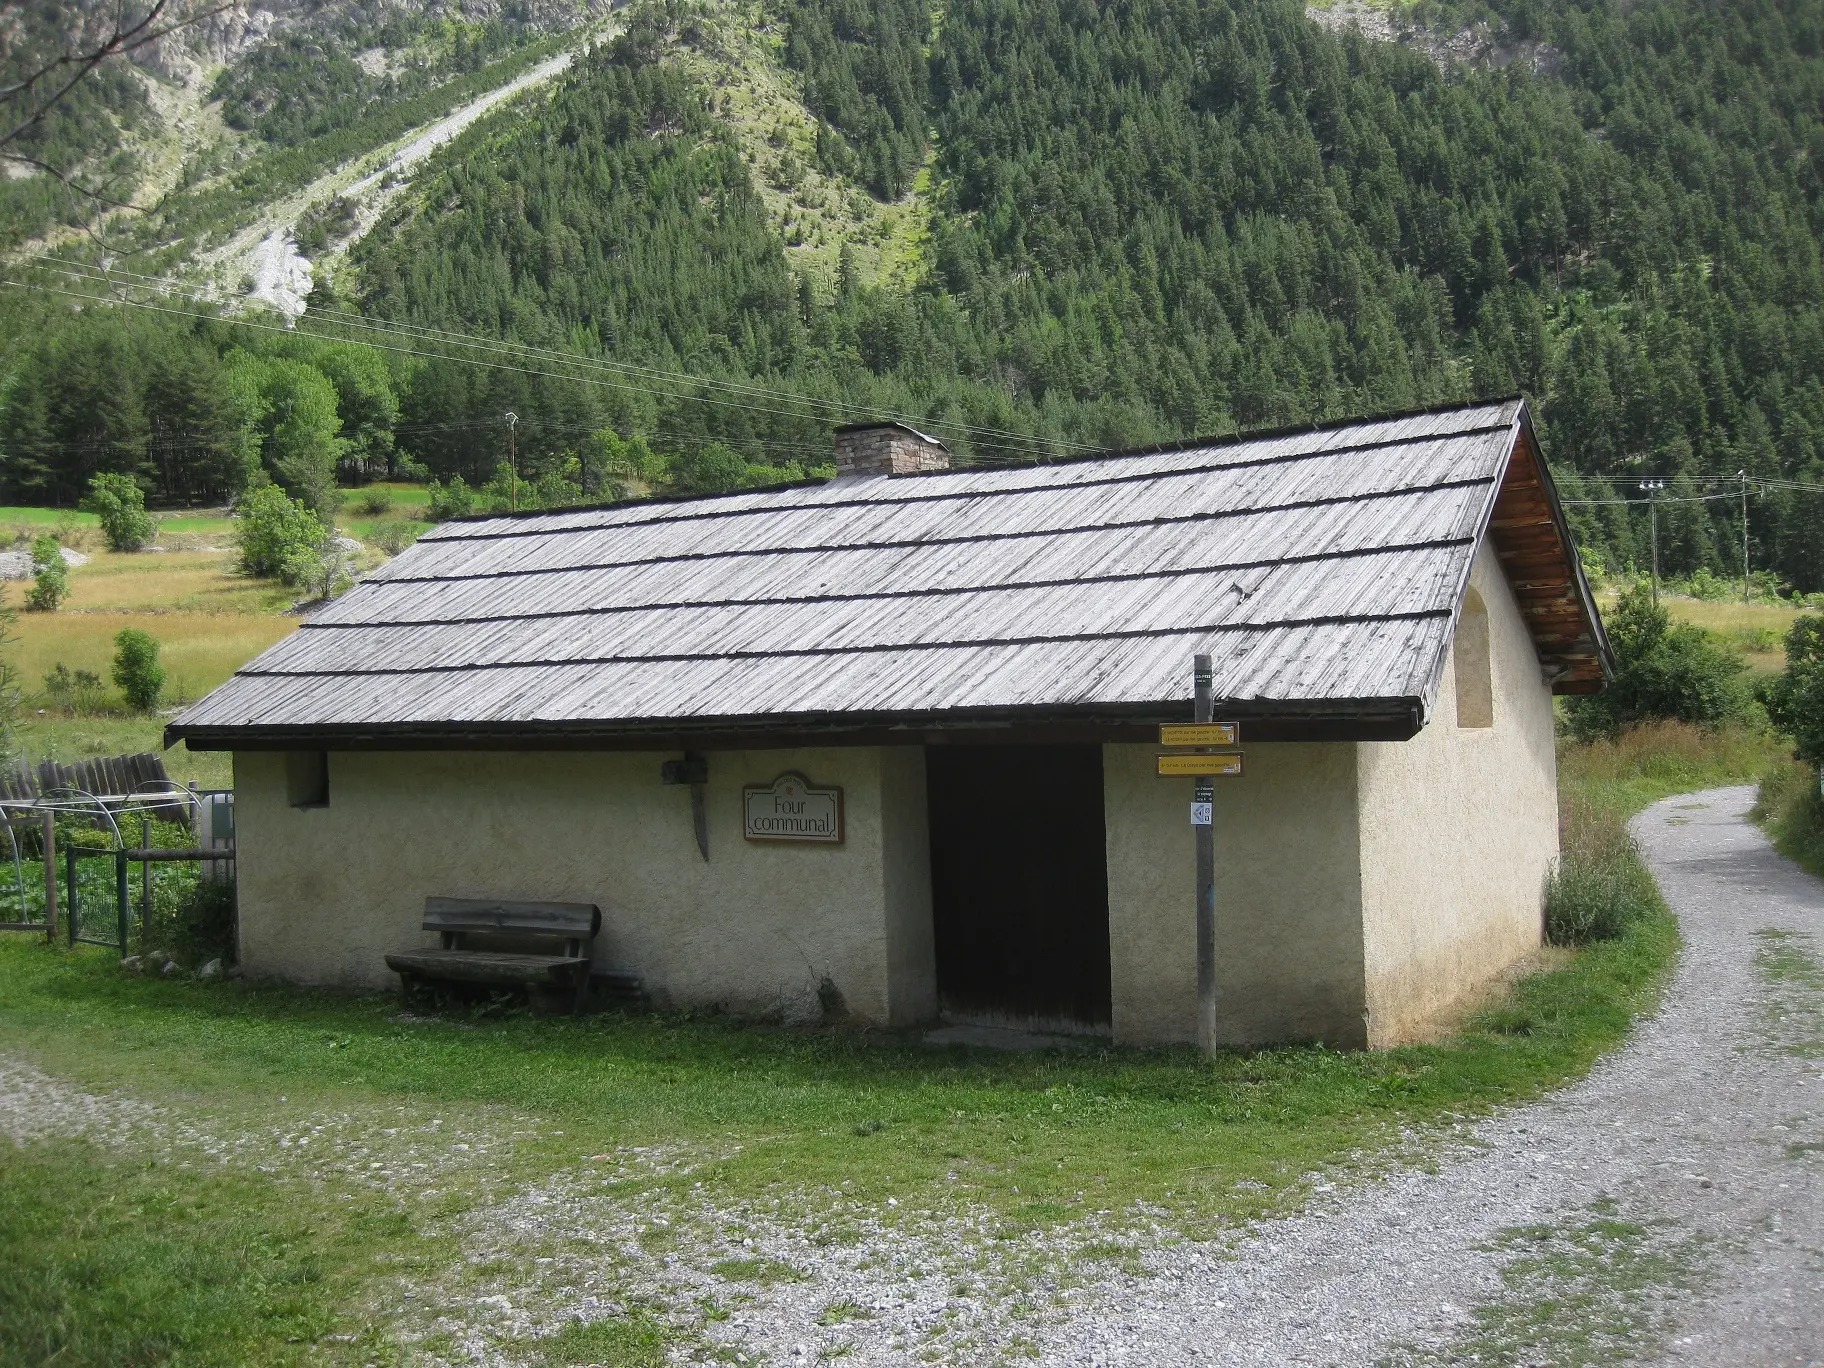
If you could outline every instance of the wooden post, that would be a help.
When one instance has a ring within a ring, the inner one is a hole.
[[[149,935],[153,913],[152,890],[152,862],[145,858],[142,862],[142,923],[145,934]],[[142,814],[142,836],[141,849],[149,851],[151,848],[151,814]]]
[[[1743,564],[1743,601],[1746,605],[1751,601],[1750,580],[1748,505],[1748,485],[1745,469],[1737,473],[1741,483],[1742,544]]]
[[[1199,1047],[1206,1056],[1213,1055],[1216,1041],[1215,864],[1213,813],[1214,779],[1206,775],[1195,779],[1193,817],[1196,852],[1196,925]],[[1213,670],[1209,654],[1197,654],[1194,659],[1194,721],[1207,724],[1213,720]]]
[[[115,852],[117,917],[119,935],[124,952],[128,937],[129,911],[129,873],[128,858],[124,848]],[[141,954],[148,949],[148,939],[142,931]]]
[[[49,943],[55,944],[58,919],[58,889],[55,862],[55,814],[47,810],[42,816],[43,838],[43,864],[46,932]]]
[[[116,853],[117,931],[123,960],[127,956],[129,932],[128,866],[124,850]],[[147,949],[142,935],[141,954]]]
[[[73,948],[79,933],[79,915],[77,847],[73,846],[65,848],[66,886],[67,892],[65,912],[67,931],[67,943]]]

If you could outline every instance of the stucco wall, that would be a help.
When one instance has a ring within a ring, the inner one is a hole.
[[[419,929],[426,895],[596,902],[604,911],[600,958],[639,972],[655,1001],[803,1015],[814,1012],[816,983],[827,972],[860,1019],[904,1021],[928,1013],[932,987],[922,756],[915,747],[711,753],[706,794],[711,859],[704,863],[695,846],[688,788],[660,784],[660,753],[332,753],[329,806],[299,811],[286,802],[284,755],[243,752],[235,756],[242,955],[246,970],[304,982],[379,987],[396,982],[382,961],[390,949],[435,943]],[[742,838],[741,789],[789,770],[845,789],[845,842],[838,846],[747,842]],[[894,834],[883,838],[883,802]]]
[[[1360,860],[1356,836],[1356,747],[1349,744],[1247,744],[1244,777],[1216,781],[1218,1036],[1226,1043],[1250,1044],[1289,1039],[1319,1039],[1342,1047],[1364,1043]],[[1152,745],[1111,745],[1104,748],[1114,1038],[1121,1044],[1194,1042],[1197,1010],[1193,838],[1188,819],[1193,780],[1157,777]]]
[[[1539,945],[1544,884],[1558,851],[1553,708],[1529,634],[1495,555],[1484,545],[1473,566],[1471,582],[1487,610],[1493,726],[1459,727],[1454,666],[1446,670],[1431,721],[1414,739],[1400,743],[1362,743],[1359,776],[1368,1039],[1377,1048],[1421,1036],[1456,1002]]]

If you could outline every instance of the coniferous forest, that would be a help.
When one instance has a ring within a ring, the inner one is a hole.
[[[1417,39],[1397,44],[1322,25],[1287,0],[875,0],[773,0],[761,15],[816,129],[816,167],[879,204],[918,198],[927,208],[907,273],[865,273],[847,249],[828,272],[786,239],[719,92],[687,57],[715,45],[729,14],[699,0],[637,0],[619,36],[594,48],[550,95],[478,124],[432,159],[312,304],[700,377],[705,389],[583,382],[561,367],[496,368],[171,317],[12,303],[14,335],[0,440],[7,497],[71,501],[101,468],[138,472],[158,499],[222,498],[261,468],[304,493],[419,462],[435,475],[484,482],[501,459],[500,413],[516,412],[518,453],[531,474],[567,470],[593,432],[643,439],[679,490],[752,482],[827,453],[827,422],[730,382],[910,415],[949,435],[962,459],[1008,459],[1037,437],[1063,453],[1526,391],[1567,499],[1638,498],[1642,480],[1663,480],[1662,568],[1740,573],[1740,500],[1738,471],[1760,482],[1749,502],[1749,560],[1805,592],[1824,590],[1824,496],[1799,487],[1824,485],[1824,0],[1524,0],[1425,4],[1404,13]],[[1590,555],[1614,570],[1645,564],[1645,510],[1595,502],[1572,509]],[[309,103],[235,88],[245,119],[300,138]],[[1476,61],[1442,59],[1423,37],[1470,30],[1486,38]],[[320,64],[310,78],[365,90],[359,72]]]

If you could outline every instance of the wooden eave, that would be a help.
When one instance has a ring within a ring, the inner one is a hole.
[[[1583,696],[1601,691],[1613,676],[1612,655],[1551,477],[1542,458],[1528,412],[1523,407],[1513,450],[1495,500],[1487,533],[1527,623],[1553,693]]]

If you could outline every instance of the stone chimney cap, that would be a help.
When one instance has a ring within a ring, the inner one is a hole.
[[[846,434],[875,430],[895,430],[912,436],[923,442],[947,451],[945,444],[940,440],[896,420],[872,421],[837,426],[833,431],[838,436]]]
[[[838,478],[853,476],[888,476],[948,470],[950,458],[948,449],[940,442],[901,423],[887,421],[839,426],[834,431],[834,457]]]

